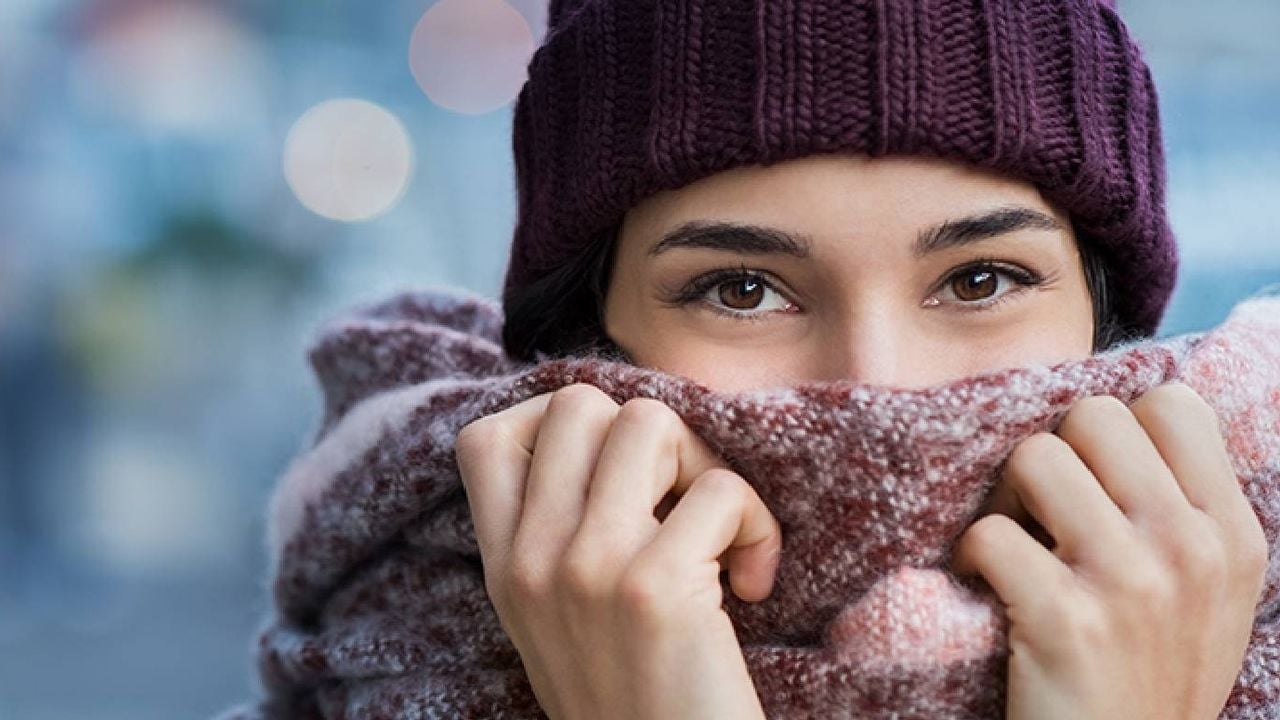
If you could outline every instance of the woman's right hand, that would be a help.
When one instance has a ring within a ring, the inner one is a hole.
[[[554,720],[603,717],[674,720],[700,718],[764,718],[731,621],[722,608],[721,570],[727,567],[733,592],[745,601],[759,601],[770,595],[781,545],[780,526],[748,483],[725,467],[669,407],[653,399],[633,399],[620,406],[594,386],[577,383],[468,424],[458,435],[456,451],[483,561],[486,590],[521,659],[541,708]]]

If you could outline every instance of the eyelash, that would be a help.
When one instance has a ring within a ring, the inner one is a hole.
[[[988,312],[1032,288],[1045,285],[1050,279],[1023,267],[1006,263],[987,257],[982,257],[960,266],[947,275],[943,280],[932,289],[931,296],[946,287],[956,279],[971,273],[988,271],[1008,276],[1017,286],[992,299],[968,302],[960,301],[959,306],[961,312]]]
[[[704,303],[711,311],[737,321],[754,322],[765,320],[771,312],[734,311],[705,301],[705,296],[712,290],[728,282],[748,280],[758,280],[768,289],[774,292],[780,292],[766,274],[751,270],[745,266],[734,268],[726,268],[711,271],[693,279],[669,300],[669,304],[676,306],[684,306],[696,303]]]
[[[684,306],[694,303],[704,302],[711,311],[738,321],[755,322],[764,320],[774,312],[733,311],[706,301],[706,295],[712,290],[730,281],[757,280],[774,292],[782,293],[766,273],[741,266],[710,271],[693,279],[670,299],[669,303],[676,306]],[[930,290],[931,297],[960,277],[977,272],[992,272],[1009,278],[1018,286],[992,299],[958,303],[961,312],[989,312],[1007,301],[1031,288],[1046,284],[1050,279],[1024,268],[1001,262],[993,258],[979,258],[955,269]]]

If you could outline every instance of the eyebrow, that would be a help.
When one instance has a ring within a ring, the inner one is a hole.
[[[913,247],[914,256],[920,257],[946,249],[961,246],[1027,229],[1051,231],[1063,230],[1062,224],[1052,216],[1030,208],[1015,206],[1008,206],[960,219],[948,221],[920,233]]]
[[[765,226],[719,221],[691,221],[683,224],[665,235],[663,239],[650,249],[649,256],[655,256],[674,248],[697,248],[749,254],[783,254],[806,259],[810,256],[811,241],[805,236]]]
[[[695,220],[684,223],[668,233],[648,251],[650,256],[656,256],[675,248],[705,249],[753,255],[781,254],[803,259],[810,257],[812,242],[808,236],[766,226],[724,221]],[[913,245],[913,254],[918,257],[1027,229],[1054,231],[1063,229],[1062,224],[1050,215],[1026,207],[1009,206],[946,222],[922,231]]]

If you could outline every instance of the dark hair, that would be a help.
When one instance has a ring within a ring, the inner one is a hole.
[[[625,353],[608,336],[604,328],[603,310],[616,244],[616,229],[611,229],[595,238],[584,252],[570,262],[527,285],[510,289],[503,296],[505,318],[503,341],[507,354],[526,363],[548,358],[590,355],[628,361]],[[1097,353],[1140,337],[1138,333],[1128,330],[1115,311],[1109,289],[1111,282],[1107,265],[1100,249],[1083,234],[1077,233],[1077,246],[1080,253],[1086,283],[1090,293],[1094,319],[1093,352]]]
[[[604,329],[603,310],[616,243],[616,227],[597,235],[582,253],[569,262],[526,285],[508,289],[502,297],[505,316],[502,338],[507,355],[522,361],[531,362],[544,357],[560,357],[592,354],[626,359],[622,350],[613,343]]]

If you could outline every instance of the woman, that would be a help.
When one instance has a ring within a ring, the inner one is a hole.
[[[603,350],[729,392],[835,378],[912,388],[1009,366],[1079,359],[1127,338],[1153,335],[1173,285],[1176,263],[1165,213],[1158,115],[1149,73],[1110,3],[1088,0],[1048,2],[587,2],[553,2],[547,43],[535,57],[515,114],[520,214],[505,295],[507,350],[524,360]],[[619,707],[646,718],[763,716],[722,600],[719,570],[727,568],[733,592],[749,602],[767,597],[785,539],[765,504],[666,407],[649,399],[618,404],[590,386],[574,385],[478,420],[458,435],[458,457],[484,562],[486,588],[550,718],[616,717]],[[1241,664],[1266,566],[1266,540],[1230,466],[1212,411],[1187,387],[1173,384],[1152,391],[1130,406],[1103,396],[1078,402],[1054,433],[1034,434],[1010,455],[988,510],[955,544],[955,570],[983,577],[1006,605],[1010,624],[1008,718],[1217,718]]]

